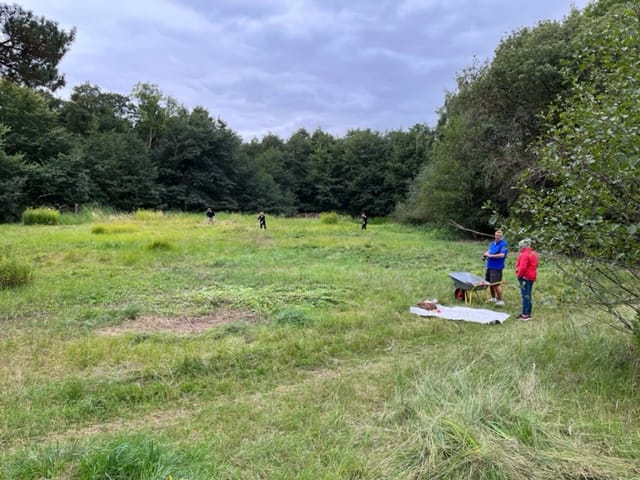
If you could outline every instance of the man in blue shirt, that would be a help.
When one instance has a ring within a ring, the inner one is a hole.
[[[499,230],[495,232],[495,240],[490,244],[488,250],[482,255],[486,262],[486,269],[485,280],[491,284],[490,289],[491,296],[490,301],[498,305],[504,305],[502,287],[501,287],[503,268],[504,270],[508,249],[507,243],[503,238],[503,232]]]

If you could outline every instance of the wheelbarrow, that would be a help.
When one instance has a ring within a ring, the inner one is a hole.
[[[458,300],[463,301],[467,304],[471,303],[472,297],[475,295],[478,299],[483,300],[482,295],[484,292],[486,300],[487,288],[493,285],[484,279],[469,272],[453,272],[448,274],[452,279],[454,283],[454,297]]]

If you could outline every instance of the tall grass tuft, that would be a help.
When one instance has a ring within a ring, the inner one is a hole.
[[[335,212],[323,212],[321,213],[320,214],[320,222],[324,224],[337,224],[338,222],[339,217],[337,213]]]
[[[176,478],[192,478],[189,467],[174,454],[166,450],[165,446],[141,436],[137,436],[133,438],[120,438],[107,445],[93,450],[82,460],[75,478],[82,480],[87,480],[99,478],[116,480],[135,479],[143,480]]]
[[[128,233],[132,233],[138,231],[138,226],[131,224],[96,224],[91,227],[91,233],[96,234],[111,234]]]
[[[173,249],[173,246],[169,241],[161,239],[155,239],[146,247],[150,250],[169,250]]]
[[[304,313],[299,310],[295,308],[287,308],[277,314],[274,319],[277,324],[282,325],[304,326],[312,322]]]
[[[164,216],[164,212],[157,210],[139,209],[135,211],[134,216],[135,220],[141,221],[158,220],[162,219]]]
[[[31,284],[33,280],[34,274],[32,266],[25,264],[13,259],[9,259],[4,257],[0,257],[0,290],[15,288]]]
[[[94,219],[93,211],[87,208],[83,208],[76,212],[61,212],[59,222],[60,225],[78,225],[82,224],[91,223]]]
[[[17,455],[12,460],[0,466],[0,478],[29,480],[61,478],[64,478],[64,470],[77,454],[74,450],[74,448],[68,449],[59,445],[53,446],[46,446]]]
[[[30,208],[25,210],[22,215],[22,220],[25,225],[55,225],[59,224],[60,218],[60,212],[56,209],[45,207],[39,208]]]

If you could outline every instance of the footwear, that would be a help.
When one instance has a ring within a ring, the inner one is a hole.
[[[505,304],[503,300],[496,300],[495,302],[496,306],[504,306]]]
[[[525,315],[521,314],[519,315],[518,315],[517,319],[521,321],[529,321],[531,320],[531,316],[529,315]]]
[[[487,302],[496,303],[497,301],[497,299],[493,297],[492,297],[486,301],[489,301]]]

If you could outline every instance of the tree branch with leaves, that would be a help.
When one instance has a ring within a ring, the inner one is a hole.
[[[0,4],[0,77],[31,88],[45,88],[53,91],[65,85],[64,76],[58,72],[57,66],[67,52],[75,37],[75,27],[67,32],[61,29],[56,22],[35,16],[31,11],[27,11],[16,5]]]

